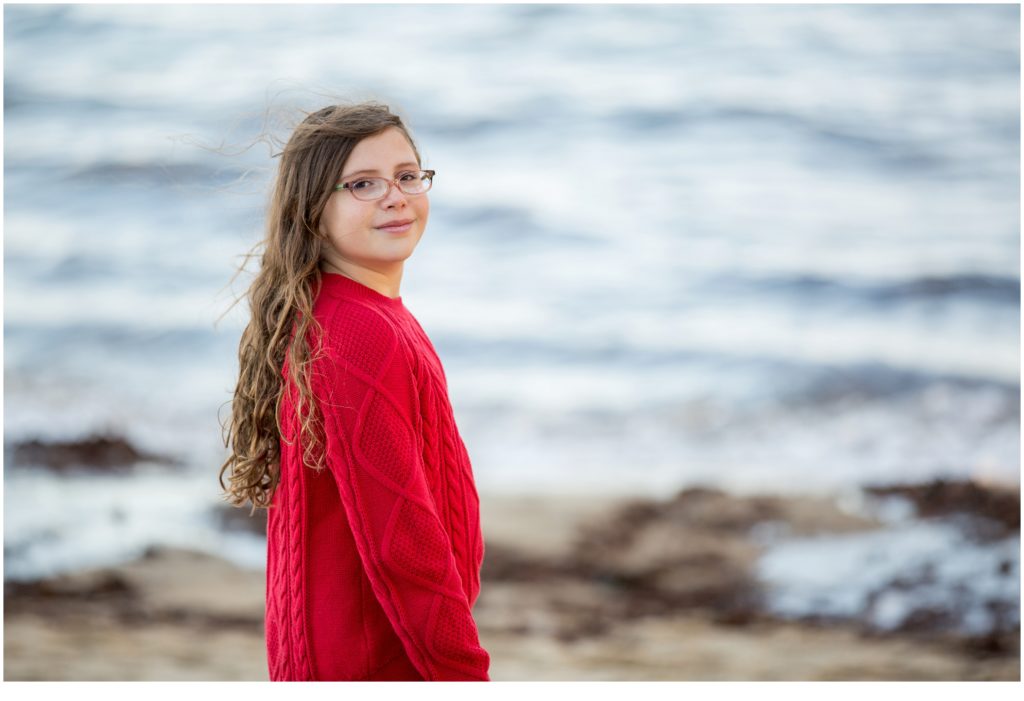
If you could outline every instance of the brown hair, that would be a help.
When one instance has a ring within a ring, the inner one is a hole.
[[[401,119],[384,105],[372,101],[349,105],[332,105],[307,115],[292,133],[280,156],[275,186],[267,208],[266,237],[255,248],[263,248],[260,268],[246,295],[252,315],[239,343],[239,379],[232,399],[230,424],[222,427],[229,454],[220,471],[220,484],[227,501],[239,507],[251,500],[253,509],[269,507],[280,476],[280,405],[286,386],[281,370],[287,353],[290,380],[298,390],[297,412],[301,419],[299,440],[304,447],[303,464],[317,470],[324,468],[322,444],[316,429],[321,420],[310,390],[309,364],[313,359],[307,336],[311,326],[319,328],[311,313],[320,285],[320,262],[327,240],[318,232],[322,215],[347,160],[358,142],[392,127],[400,129],[409,141],[419,163],[421,156]],[[225,473],[229,473],[230,487],[224,485]]]

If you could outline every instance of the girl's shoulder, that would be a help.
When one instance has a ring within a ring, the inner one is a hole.
[[[376,374],[395,352],[404,353],[407,343],[400,325],[390,312],[360,300],[329,298],[322,303],[319,299],[314,309],[314,316],[323,330],[323,348],[328,355],[359,367],[372,374]]]

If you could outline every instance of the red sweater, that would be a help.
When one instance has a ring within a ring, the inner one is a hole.
[[[322,273],[322,287],[312,310],[324,333],[324,356],[312,364],[312,390],[324,417],[327,469],[317,472],[302,465],[299,450],[295,387],[289,382],[281,404],[281,478],[269,511],[266,594],[266,639],[270,680],[488,680],[489,654],[481,647],[471,609],[478,596],[484,548],[478,498],[469,457],[457,429],[448,396],[445,373],[430,340],[400,298],[392,299],[343,275]]]

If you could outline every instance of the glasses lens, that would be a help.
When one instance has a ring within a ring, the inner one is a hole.
[[[407,194],[421,194],[430,189],[431,183],[431,174],[425,171],[418,171],[420,172],[403,174],[399,180],[399,186],[401,190]]]
[[[366,200],[378,199],[384,195],[388,187],[388,182],[381,178],[366,178],[351,183],[349,187],[353,195],[359,199]]]

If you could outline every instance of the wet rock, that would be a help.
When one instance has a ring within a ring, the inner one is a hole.
[[[121,573],[110,569],[101,569],[30,581],[4,581],[4,602],[5,616],[10,615],[34,614],[45,619],[67,621],[70,615],[77,617],[99,614],[130,615],[141,607],[138,588]]]
[[[724,622],[740,624],[756,618],[761,596],[751,570],[759,550],[748,536],[752,527],[759,523],[780,518],[783,510],[769,498],[738,498],[715,489],[693,488],[685,490],[669,501],[635,501],[627,504],[605,522],[582,530],[567,568],[577,575],[613,588],[623,604],[620,614],[628,618],[664,614],[682,610],[701,609]]]
[[[248,630],[263,626],[262,578],[255,578],[218,558],[202,553],[155,546],[148,549],[140,559],[114,566],[85,570],[32,581],[4,581],[4,606],[7,614],[36,615],[46,620],[63,621],[91,616],[116,621],[120,625],[137,626],[167,624],[222,631],[230,628]]]
[[[635,501],[628,504],[600,525],[581,530],[571,562],[579,574],[614,584],[632,596],[631,613],[636,615],[697,608],[720,620],[742,624],[759,618],[763,598],[753,570],[764,543],[780,536],[867,529],[877,527],[875,522],[842,512],[832,499],[807,497],[737,496],[712,487],[687,488],[668,501]]]
[[[124,438],[116,435],[96,435],[79,440],[50,442],[36,439],[15,443],[13,447],[13,464],[20,466],[41,466],[60,471],[78,468],[105,470],[126,470],[140,462],[151,462],[170,466],[181,465],[181,460],[168,456],[140,451]]]
[[[1019,631],[1012,632],[1000,631],[992,631],[983,635],[971,636],[959,642],[962,649],[971,654],[975,659],[982,660],[995,657],[1015,655],[1019,649],[1020,638]]]
[[[1020,496],[1019,489],[989,486],[970,480],[951,481],[937,479],[923,484],[905,484],[868,486],[864,490],[867,494],[877,497],[900,497],[909,501],[915,508],[918,515],[927,518],[955,516],[967,516],[971,519],[963,524],[974,535],[983,540],[999,539],[1020,532]]]
[[[5,606],[16,606],[21,603],[32,601],[75,600],[88,600],[92,601],[122,599],[128,599],[135,595],[135,589],[125,577],[115,571],[107,570],[100,570],[71,577],[65,577],[28,581],[5,581],[4,586]]]
[[[516,582],[526,582],[546,580],[553,577],[573,577],[577,575],[569,563],[556,561],[523,552],[514,548],[495,543],[486,544],[484,558],[481,568],[481,580]]]
[[[763,596],[753,570],[764,544],[766,529],[780,536],[878,527],[876,522],[842,512],[831,499],[762,496],[740,497],[713,488],[697,487],[683,490],[669,500],[633,499],[620,503],[601,519],[582,521],[568,547],[555,557],[544,550],[523,550],[488,542],[481,577],[496,583],[532,582],[545,587],[579,586],[596,593],[590,600],[577,596],[568,602],[549,602],[563,614],[557,630],[564,639],[591,634],[600,628],[599,622],[668,615],[684,611],[698,611],[723,624],[742,625],[765,619]]]
[[[681,525],[699,526],[702,530],[736,534],[745,533],[756,524],[767,521],[775,521],[782,517],[783,510],[779,499],[759,496],[747,497],[738,497],[717,489],[701,488],[683,489],[663,510],[662,515]]]

